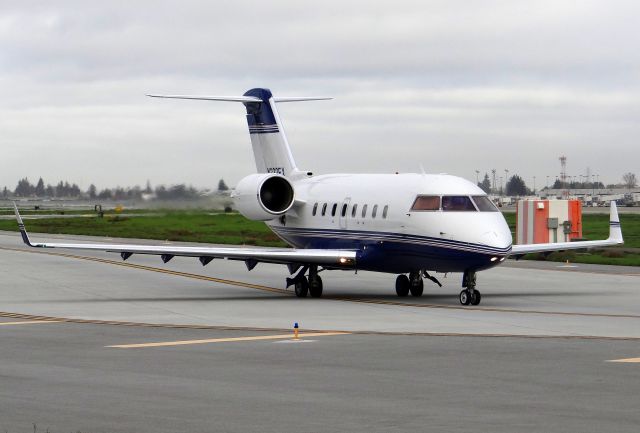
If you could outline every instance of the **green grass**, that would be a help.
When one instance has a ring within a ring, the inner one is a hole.
[[[59,208],[55,209],[37,209],[39,210],[32,209],[20,208],[21,215],[97,215],[93,208],[91,209],[77,209],[73,208],[63,209]],[[119,213],[130,214],[144,214],[158,212],[158,210],[138,209],[126,209],[126,208]],[[0,209],[0,215],[14,215],[14,209]],[[113,209],[103,211],[104,215],[117,215],[118,213]]]
[[[29,232],[37,233],[70,234],[130,238],[137,238],[224,244],[271,246],[285,246],[283,242],[268,229],[264,223],[249,220],[237,214],[214,214],[204,211],[166,211],[156,216],[121,217],[112,214],[103,218],[80,218],[25,220],[25,224]],[[1,220],[0,230],[17,230],[16,222],[12,220]]]
[[[111,211],[106,213],[104,218],[78,218],[29,220],[25,221],[28,231],[35,233],[71,234],[128,238],[138,238],[223,244],[271,246],[286,246],[283,242],[272,233],[264,223],[248,220],[237,213],[225,214],[217,214],[203,210],[162,210],[158,211],[138,210],[134,212],[144,214],[132,217],[122,217]],[[567,252],[553,253],[546,256],[540,254],[528,255],[524,259],[530,259],[619,265],[640,266],[640,215],[624,214],[620,216],[625,242],[624,246],[586,252]],[[583,216],[583,236],[588,239],[605,239],[609,232],[609,215],[588,214]],[[0,230],[18,230],[15,220],[0,220]],[[506,213],[505,217],[512,231],[515,232],[515,213]],[[90,213],[84,211],[72,213]],[[47,213],[41,210],[38,214]],[[154,212],[154,216],[146,215]]]

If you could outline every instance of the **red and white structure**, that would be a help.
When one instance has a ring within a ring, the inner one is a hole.
[[[582,209],[580,200],[522,200],[517,202],[516,244],[531,244],[565,242],[569,242],[573,239],[582,239]]]

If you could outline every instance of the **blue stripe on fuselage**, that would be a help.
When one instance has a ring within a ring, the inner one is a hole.
[[[490,261],[494,257],[505,257],[511,250],[511,246],[503,249],[480,244],[468,243],[452,240],[394,233],[363,231],[296,228],[272,226],[273,231],[286,241],[299,248],[342,249],[358,250],[357,268],[361,269],[384,272],[401,273],[422,269],[447,272],[463,271],[469,269],[486,269],[499,264],[498,260]]]

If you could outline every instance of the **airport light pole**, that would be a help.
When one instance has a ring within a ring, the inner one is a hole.
[[[533,176],[533,192],[535,196],[536,194],[536,176]]]
[[[548,189],[549,180],[549,176],[547,174],[546,179],[545,189]]]
[[[493,185],[492,183],[492,186],[494,195],[496,191],[496,170],[495,168],[491,170],[492,174]]]
[[[505,173],[505,189],[504,187],[505,196],[507,195],[506,192],[506,184],[508,184],[508,175],[509,171],[508,169],[504,169]]]
[[[479,184],[479,170],[476,169],[475,171],[476,175],[476,184]]]

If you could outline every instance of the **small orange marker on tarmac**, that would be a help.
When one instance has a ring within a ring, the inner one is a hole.
[[[299,326],[297,322],[295,322],[294,325],[294,339],[297,340],[299,339]]]

